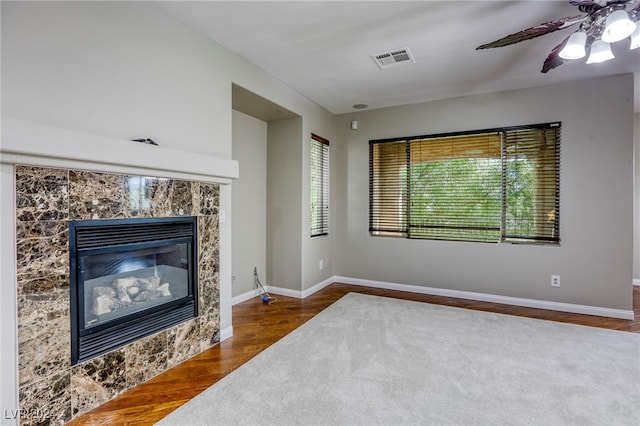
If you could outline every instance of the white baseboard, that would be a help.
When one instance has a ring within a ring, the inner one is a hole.
[[[317,284],[316,284],[308,289],[302,291],[289,289],[275,286],[268,285],[266,288],[269,293],[277,294],[295,298],[303,299],[319,291],[337,281],[335,277],[336,276],[332,276]]]
[[[302,292],[302,298],[305,298],[315,293],[336,282],[336,277],[332,276]]]
[[[230,326],[225,328],[220,331],[220,341],[223,341],[233,336],[233,326]]]
[[[290,289],[274,286],[267,286],[266,290],[271,293],[301,299],[305,298],[336,282],[355,285],[425,294],[473,300],[550,310],[631,320],[635,319],[633,310],[624,310],[540,300],[520,298],[465,291],[420,286],[340,276],[333,276],[303,291]],[[259,295],[257,289],[231,298],[233,305],[243,302]],[[640,285],[640,280],[633,279],[633,285]]]
[[[290,289],[268,285],[265,288],[267,292],[280,295],[296,298],[303,299],[321,290],[336,281],[335,276],[333,276],[303,291]],[[258,296],[260,295],[260,291],[256,289],[251,291],[243,293],[232,298],[232,306],[243,302]]]
[[[252,298],[256,297],[260,295],[260,292],[256,289],[253,290],[248,292],[246,292],[236,296],[232,297],[232,306],[243,302]]]
[[[520,298],[488,294],[455,290],[419,286],[404,284],[370,280],[339,276],[334,277],[335,282],[356,285],[426,294],[482,301],[558,311],[632,320],[634,319],[634,312],[630,310],[613,309],[593,306],[572,304],[531,299]]]
[[[279,295],[295,298],[302,299],[302,291],[298,290],[294,290],[286,288],[268,285],[266,287],[267,292]]]

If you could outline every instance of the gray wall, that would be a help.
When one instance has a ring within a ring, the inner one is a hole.
[[[331,229],[329,236],[311,238],[309,230],[310,224],[309,174],[310,136],[303,134],[301,118],[265,122],[240,112],[233,111],[233,158],[240,162],[240,178],[233,182],[232,245],[232,269],[235,280],[233,287],[233,296],[240,296],[255,289],[253,269],[257,265],[261,284],[288,289],[298,293],[334,276],[334,234]],[[332,210],[330,214],[330,226],[338,222]],[[334,203],[330,202],[330,208],[335,209]],[[335,178],[329,183],[335,186]]]
[[[633,164],[633,79],[631,74],[561,85],[498,93],[347,114],[338,117],[337,190],[338,217],[337,274],[348,277],[542,300],[629,310],[632,306]],[[561,247],[412,240],[368,236],[368,140],[374,139],[547,122],[562,121],[561,172]],[[550,274],[561,274],[561,288],[550,288]],[[359,131],[350,130],[350,120],[359,120]]]
[[[295,290],[300,290],[301,286],[302,270],[301,262],[302,254],[302,208],[301,201],[303,188],[302,175],[302,118],[270,122],[267,132],[267,259],[266,284],[273,286]]]
[[[310,218],[311,208],[309,184],[310,180],[310,159],[311,135],[304,135],[303,142],[303,164],[305,188],[302,194],[303,215],[302,264],[302,272],[303,276],[301,290],[308,290],[315,285],[330,280],[336,275],[335,262],[335,247],[340,237],[337,233],[338,225],[342,220],[337,214],[335,191],[338,180],[336,158],[337,146],[340,142],[333,137],[333,128],[320,132],[316,129],[315,133],[330,141],[329,154],[329,234],[324,236],[310,238]]]
[[[197,32],[150,2],[2,2],[2,114],[28,121],[124,139],[150,136],[166,147],[228,158],[232,157],[231,83],[235,83],[297,114],[303,118],[268,125],[266,257],[267,284],[301,291],[335,275],[627,309],[631,307],[630,287],[632,263],[632,80],[624,76],[560,86],[479,96],[334,117],[266,73]],[[562,231],[563,244],[560,248],[375,239],[367,236],[368,178],[367,140],[374,138],[459,130],[563,120]],[[331,140],[331,234],[328,238],[309,239],[309,137],[312,132]],[[231,226],[221,225],[221,327],[231,326],[230,288],[231,274]],[[3,362],[2,408],[15,408],[15,364]],[[15,312],[14,283],[3,280],[2,312]],[[0,223],[12,223],[11,194],[3,190]],[[15,341],[15,317],[3,317],[3,341]],[[2,271],[14,268],[12,253],[0,252]],[[230,209],[232,202],[227,185],[221,189],[221,207]],[[562,288],[551,289],[548,283],[550,273],[562,275]],[[15,345],[7,344],[1,348],[2,360],[14,358]],[[350,131],[349,122],[354,117],[360,120],[360,131]],[[329,267],[319,271],[318,260],[329,259]],[[4,166],[2,176],[12,176]]]
[[[266,239],[267,159],[267,123],[237,111],[233,111],[232,138],[233,142],[232,157],[240,163],[240,176],[232,183],[232,296],[237,296],[244,293],[249,292],[255,288],[253,269],[257,267],[261,282],[265,284],[266,264]]]

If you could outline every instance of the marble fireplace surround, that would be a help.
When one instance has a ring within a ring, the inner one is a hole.
[[[10,165],[14,172],[15,210],[15,273],[17,361],[16,406],[22,413],[21,424],[34,424],[45,418],[53,424],[63,423],[90,410],[129,389],[197,354],[230,335],[230,330],[220,330],[220,245],[219,212],[220,189],[237,176],[237,162],[198,155],[197,160],[189,154],[126,141],[87,137],[78,133],[31,124],[12,122],[7,128],[3,122],[2,168],[5,172]],[[76,219],[98,219],[182,216],[197,216],[199,248],[199,317],[72,367],[70,361],[69,336],[68,221]],[[146,177],[148,191],[143,194],[132,194],[127,183],[128,177]],[[36,145],[63,147],[54,152],[38,151]],[[3,286],[6,285],[6,265],[3,261]],[[124,159],[117,165],[117,152]]]

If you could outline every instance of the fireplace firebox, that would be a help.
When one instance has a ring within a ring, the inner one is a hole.
[[[71,360],[73,365],[196,317],[198,313],[197,280],[197,246],[196,217],[183,217],[71,221],[69,228],[70,236]]]

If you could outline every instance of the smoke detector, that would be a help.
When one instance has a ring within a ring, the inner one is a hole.
[[[408,47],[388,52],[372,55],[373,59],[381,70],[394,67],[401,65],[415,63],[415,61]]]

